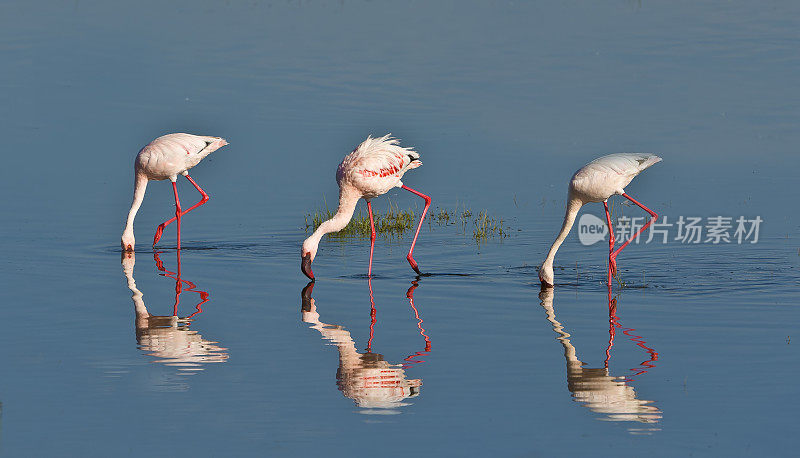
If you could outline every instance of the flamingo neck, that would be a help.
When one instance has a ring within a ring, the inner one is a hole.
[[[133,237],[133,229],[135,217],[142,203],[144,197],[148,179],[144,174],[137,172],[135,175],[134,191],[132,203],[129,212],[124,230],[123,237]]]
[[[315,252],[322,237],[326,234],[342,230],[350,221],[355,210],[356,205],[361,195],[354,190],[344,188],[340,190],[339,203],[337,210],[333,217],[321,224],[316,230],[304,243],[304,247],[310,246]]]
[[[543,265],[552,267],[555,255],[560,246],[568,235],[573,225],[578,212],[584,203],[570,192],[568,198],[564,220],[560,232],[552,245]]]

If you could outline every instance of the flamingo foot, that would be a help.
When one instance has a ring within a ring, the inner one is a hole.
[[[617,272],[617,268],[616,257],[610,257],[609,260],[609,265],[611,272],[611,276],[616,276]]]
[[[412,268],[417,274],[418,275],[423,275],[419,269],[418,266],[417,262],[413,259],[412,255],[409,253],[407,256],[407,260]]]
[[[162,222],[157,228],[153,241],[153,248],[157,244],[161,237],[162,237],[164,229],[166,225]]]

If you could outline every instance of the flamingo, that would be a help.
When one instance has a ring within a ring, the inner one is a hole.
[[[652,222],[658,218],[657,214],[627,194],[624,189],[639,173],[662,160],[659,156],[647,153],[618,153],[601,157],[589,163],[577,171],[570,180],[565,215],[561,230],[551,247],[548,254],[539,271],[538,275],[543,287],[552,287],[554,283],[553,263],[556,252],[568,234],[581,207],[589,202],[603,202],[609,231],[608,285],[611,286],[611,278],[616,272],[616,257],[629,243],[650,226]],[[614,195],[621,195],[650,214],[652,218],[632,237],[627,240],[618,249],[614,249],[615,240],[607,200]]]
[[[404,185],[401,179],[408,170],[421,166],[418,153],[411,148],[399,146],[399,140],[388,134],[377,139],[370,136],[342,160],[337,169],[336,178],[339,188],[339,204],[334,216],[321,224],[311,236],[304,240],[301,249],[301,270],[311,281],[315,280],[311,265],[315,258],[320,240],[325,234],[342,230],[352,218],[358,200],[362,198],[366,199],[371,228],[368,276],[371,277],[372,260],[376,235],[371,206],[371,199],[384,194],[395,187],[404,189],[424,199],[425,205],[409,251],[406,258],[412,268],[418,275],[422,275],[412,255],[422,223],[431,203],[430,197]]]
[[[172,183],[176,207],[175,217],[168,220],[158,226],[153,241],[153,248],[161,237],[165,226],[177,220],[177,249],[181,248],[181,217],[209,200],[209,195],[188,175],[188,170],[196,165],[205,157],[216,150],[228,144],[226,140],[220,137],[200,136],[183,133],[172,133],[157,138],[140,150],[134,163],[135,178],[133,199],[121,241],[123,251],[134,252],[135,242],[133,225],[135,216],[143,200],[148,181],[169,179]],[[176,182],[178,174],[184,175],[202,196],[200,202],[182,212],[178,196]]]

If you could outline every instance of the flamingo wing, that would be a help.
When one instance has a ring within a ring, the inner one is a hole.
[[[377,177],[382,178],[396,176],[408,166],[412,161],[411,156],[397,152],[381,151],[377,154],[361,157],[354,165],[353,172],[363,177]]]
[[[407,170],[421,166],[418,153],[410,148],[405,148],[398,145],[398,141],[388,135],[380,138],[369,137],[342,161],[337,171],[337,182],[346,179],[361,189],[367,194],[382,194],[398,184],[400,179]]]
[[[648,153],[615,153],[598,158],[586,165],[588,167],[594,165],[595,167],[604,169],[618,174],[632,177],[637,175],[646,169],[662,160],[662,158],[654,154]]]
[[[603,201],[615,194],[622,194],[625,188],[639,173],[662,160],[659,156],[648,153],[615,153],[598,158],[578,170],[573,176],[570,182],[570,188],[579,193],[585,202],[598,202]]]
[[[201,136],[183,133],[174,133],[158,137],[142,149],[137,156],[137,163],[148,175],[152,179],[163,179],[177,175],[193,167],[209,154],[227,143],[218,137]]]

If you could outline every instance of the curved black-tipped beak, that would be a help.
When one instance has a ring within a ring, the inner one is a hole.
[[[311,267],[311,254],[309,253],[302,257],[301,266],[301,270],[312,282],[316,281]]]

